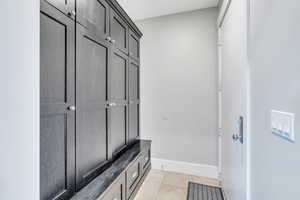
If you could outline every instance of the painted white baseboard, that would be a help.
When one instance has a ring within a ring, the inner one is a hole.
[[[152,168],[155,169],[169,171],[180,173],[181,173],[198,176],[211,178],[218,179],[218,167],[216,166],[200,164],[185,162],[168,160],[156,158],[152,158],[151,160]]]

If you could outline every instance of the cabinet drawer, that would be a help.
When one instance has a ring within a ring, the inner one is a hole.
[[[97,200],[125,200],[125,176],[123,173],[118,179],[117,181],[113,183],[110,189],[101,197]]]
[[[127,195],[127,199],[128,199],[136,187],[141,177],[141,168],[140,163],[138,158],[128,169],[126,172],[126,179]]]
[[[141,165],[141,169],[142,173],[140,174],[144,174],[144,173],[148,167],[150,163],[151,157],[151,153],[150,148],[148,149],[142,153],[140,160]]]

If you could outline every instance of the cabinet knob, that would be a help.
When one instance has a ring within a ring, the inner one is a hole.
[[[144,160],[147,161],[148,161],[149,158],[147,157],[146,156]]]
[[[111,40],[111,37],[107,37],[106,40],[106,41],[111,42],[112,38]]]
[[[75,18],[76,14],[76,13],[73,9],[73,11],[69,11],[67,15],[70,17],[74,16]]]
[[[68,109],[70,111],[76,111],[76,107],[72,105],[73,106],[69,106]]]
[[[133,179],[137,177],[138,173],[136,171],[134,174],[133,172],[132,179]]]
[[[116,106],[117,104],[113,102],[109,103],[108,102],[107,106],[110,107]]]
[[[117,42],[113,39],[111,41],[111,43],[115,44],[113,43]]]

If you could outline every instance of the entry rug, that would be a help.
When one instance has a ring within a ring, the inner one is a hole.
[[[187,200],[224,200],[221,188],[211,186],[189,182],[188,187],[188,193]]]

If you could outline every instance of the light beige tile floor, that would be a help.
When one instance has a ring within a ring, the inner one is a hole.
[[[219,186],[219,181],[215,179],[206,178],[171,172],[156,170],[151,170],[145,180],[135,198],[135,200],[186,200],[187,196],[187,192],[188,182],[190,181],[198,183],[203,184],[214,186]]]

